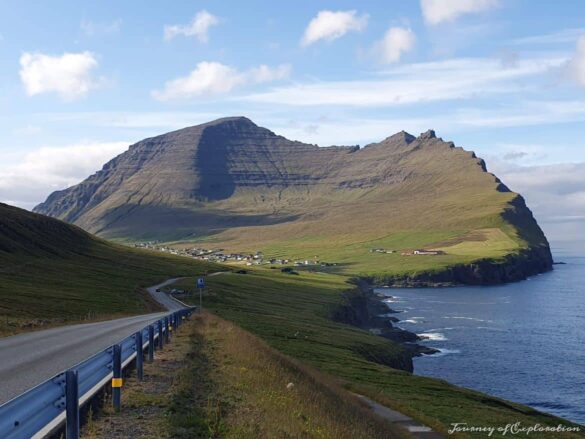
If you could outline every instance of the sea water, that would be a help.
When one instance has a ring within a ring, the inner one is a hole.
[[[439,349],[441,353],[414,359],[415,374],[445,379],[449,382],[527,405],[585,425],[585,257],[556,257],[567,265],[556,265],[553,272],[543,274],[522,282],[492,287],[464,287],[433,289],[382,289],[376,290],[392,297],[387,306],[402,312],[393,315],[401,319],[397,326],[425,337],[423,344]]]

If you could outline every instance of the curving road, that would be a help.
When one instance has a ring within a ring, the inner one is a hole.
[[[163,292],[157,292],[156,290],[163,287],[173,283],[178,280],[183,278],[172,278],[160,284],[147,288],[147,290],[154,299],[170,311],[176,311],[186,307],[183,303]]]
[[[0,338],[0,405],[38,384],[44,381],[139,330],[168,313],[162,312],[94,323],[72,325]],[[182,309],[184,305],[165,294],[156,290],[177,280],[170,279],[160,284],[147,289],[154,299],[171,311]]]

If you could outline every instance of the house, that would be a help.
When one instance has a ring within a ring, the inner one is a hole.
[[[414,250],[413,253],[415,255],[437,255],[444,254],[444,252],[436,250],[430,250],[420,249],[416,249],[418,250]]]

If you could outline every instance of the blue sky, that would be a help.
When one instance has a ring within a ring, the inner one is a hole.
[[[442,0],[278,2],[259,1],[87,2],[62,1],[42,2],[4,0],[0,8],[0,200],[30,209],[52,191],[79,182],[129,145],[145,137],[229,115],[244,115],[286,137],[317,144],[364,144],[381,139],[403,129],[416,134],[432,127],[438,135],[477,152],[509,186],[525,195],[541,224],[554,241],[581,239],[585,225],[585,3],[580,0],[555,2],[520,0]]]

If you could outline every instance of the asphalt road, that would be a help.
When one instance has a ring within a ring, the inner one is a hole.
[[[94,323],[72,325],[0,338],[0,405],[62,371],[75,365],[98,352],[136,332],[167,313],[163,312]],[[183,305],[161,292],[157,293],[156,289],[176,281],[171,279],[147,289],[156,300],[171,311],[181,309]]]
[[[156,289],[161,288],[165,286],[174,282],[181,278],[173,278],[153,287],[147,288],[148,291],[154,299],[169,310],[172,311],[176,311],[185,307],[175,299],[172,298],[164,292],[157,292]]]

